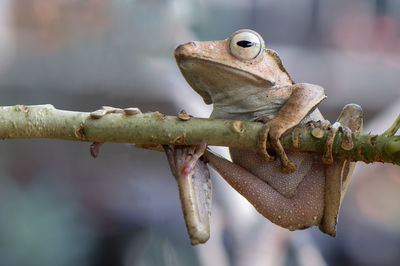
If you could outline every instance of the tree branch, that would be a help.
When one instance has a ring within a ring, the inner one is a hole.
[[[258,147],[258,136],[263,124],[259,122],[247,122],[235,120],[192,118],[184,120],[174,116],[167,116],[157,112],[139,114],[135,115],[113,114],[108,114],[99,119],[93,119],[88,112],[78,112],[59,110],[50,105],[41,105],[31,106],[18,105],[12,106],[0,107],[0,138],[7,139],[30,138],[40,138],[59,139],[77,141],[133,143],[143,145],[170,144],[180,144],[195,145],[204,140],[210,145],[217,146],[226,146],[256,151]],[[376,162],[384,162],[400,165],[400,136],[394,136],[400,126],[400,114],[393,125],[381,135],[362,134],[358,136],[353,136],[354,147],[350,150],[341,149],[342,133],[336,135],[333,147],[333,157],[338,158],[346,158],[353,161]],[[313,136],[314,123],[295,127],[292,131],[281,138],[282,143],[285,149],[306,151],[324,154],[325,150],[325,144],[329,130],[325,130],[318,138]]]

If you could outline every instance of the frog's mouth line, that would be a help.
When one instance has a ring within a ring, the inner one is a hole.
[[[221,63],[215,61],[209,60],[206,58],[196,58],[191,56],[180,54],[176,54],[175,57],[177,63],[182,73],[186,77],[185,71],[190,72],[192,71],[191,68],[193,69],[197,66],[192,62],[198,62],[204,66],[216,66],[216,68],[233,73],[238,76],[244,77],[255,83],[265,86],[273,86],[276,84],[269,81],[258,75],[236,67],[231,66]]]

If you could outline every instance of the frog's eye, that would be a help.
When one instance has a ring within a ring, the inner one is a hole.
[[[230,41],[230,50],[233,56],[239,59],[248,60],[256,58],[262,52],[263,48],[263,43],[260,38],[255,32],[249,31],[238,31],[231,36]]]

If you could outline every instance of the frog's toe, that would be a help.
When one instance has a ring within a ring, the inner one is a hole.
[[[333,157],[332,153],[334,140],[338,130],[340,126],[341,126],[339,122],[335,122],[330,128],[328,136],[326,141],[325,148],[325,152],[322,158],[323,163],[328,164],[332,164],[333,162]]]
[[[321,120],[320,123],[320,128],[324,130],[326,130],[330,128],[331,126],[331,124],[329,120],[323,119],[325,120]]]
[[[281,171],[286,174],[293,173],[296,169],[296,165],[292,162],[289,159],[280,141],[278,136],[276,136],[271,139],[271,144],[272,146],[275,150],[281,162]]]
[[[354,145],[352,138],[352,132],[350,128],[346,127],[342,127],[341,130],[343,134],[343,138],[342,140],[341,147],[345,150],[349,150],[353,149]]]
[[[276,151],[280,159],[281,163],[281,169],[282,173],[287,174],[294,173],[292,172],[296,171],[296,165],[292,162],[289,159],[280,142],[279,140],[276,144],[273,144],[274,148],[276,148]]]
[[[293,162],[292,163],[289,159],[284,166],[282,163],[281,169],[282,173],[287,174],[294,173],[292,172],[296,171],[296,166]]]
[[[342,126],[346,126],[347,127],[353,132],[361,132],[363,127],[363,112],[361,106],[360,106],[356,104],[347,104],[343,109],[337,120]]]
[[[258,147],[259,149],[258,154],[264,158],[267,160],[265,161],[274,161],[275,159],[275,157],[270,155],[267,150],[267,140],[269,135],[270,127],[269,128],[268,124],[265,124],[261,130],[260,137],[259,135]]]
[[[90,153],[93,158],[96,158],[99,154],[101,146],[105,143],[102,142],[93,142],[90,146]]]
[[[359,105],[353,104],[347,104],[343,109],[337,120],[341,125],[341,130],[343,133],[343,138],[341,146],[344,150],[351,150],[354,146],[352,138],[353,135],[357,135],[362,132],[363,124],[363,118],[362,120],[363,113],[362,109]]]

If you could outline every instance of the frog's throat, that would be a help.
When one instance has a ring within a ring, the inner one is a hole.
[[[287,97],[277,98],[271,99],[268,88],[257,88],[245,87],[243,88],[236,88],[234,97],[231,95],[219,95],[213,105],[213,111],[210,117],[212,118],[231,119],[235,119],[251,121],[255,120],[261,117],[267,117],[272,120],[287,100]]]
[[[252,73],[242,69],[216,62],[211,62],[204,59],[194,58],[187,56],[181,56],[177,58],[178,65],[182,73],[186,80],[197,93],[202,96],[203,100],[208,104],[215,103],[213,104],[228,105],[240,101],[253,95],[266,90],[274,85],[275,81],[266,79],[256,73]]]

